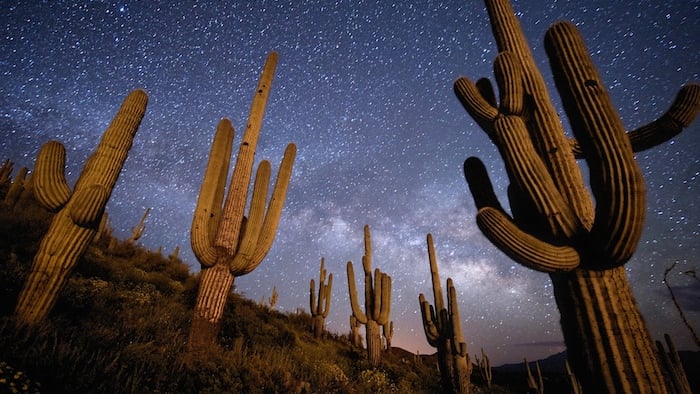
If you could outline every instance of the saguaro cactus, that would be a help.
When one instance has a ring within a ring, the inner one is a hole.
[[[4,202],[11,210],[15,205],[19,199],[24,190],[24,186],[28,170],[26,167],[22,167],[12,182],[5,196]]]
[[[468,393],[470,386],[471,364],[468,356],[466,343],[463,338],[455,287],[451,278],[447,278],[447,306],[444,302],[433,241],[432,234],[427,234],[427,241],[431,276],[435,306],[431,305],[425,298],[424,294],[419,294],[419,301],[425,334],[429,344],[437,348],[438,362],[441,375],[441,383],[444,391],[451,393]]]
[[[499,105],[487,79],[474,83],[463,77],[455,82],[455,93],[465,108],[499,149],[510,180],[509,195],[512,216],[505,211],[497,200],[483,164],[475,157],[465,161],[465,175],[478,210],[477,224],[488,239],[508,256],[527,267],[550,274],[561,319],[561,324],[571,363],[586,392],[666,392],[653,343],[635,303],[623,266],[633,254],[642,231],[645,208],[645,188],[642,175],[634,160],[633,151],[651,147],[677,134],[693,120],[700,106],[700,85],[689,85],[682,88],[670,110],[658,120],[636,130],[626,133],[577,29],[571,23],[557,22],[546,32],[545,45],[558,89],[576,141],[568,140],[547,92],[544,80],[537,68],[515,13],[506,0],[487,0],[486,4],[499,51],[493,67],[501,98]],[[590,172],[591,190],[595,199],[594,209],[574,154],[586,159]]]
[[[130,244],[134,244],[143,234],[145,230],[145,221],[149,213],[151,208],[150,207],[146,209],[139,222],[132,230],[132,234],[127,242]]]
[[[230,161],[233,138],[233,127],[228,119],[222,119],[217,128],[191,228],[191,243],[193,251],[202,267],[201,280],[189,337],[188,346],[190,354],[215,343],[224,306],[235,277],[250,273],[260,264],[270,249],[276,233],[292,171],[296,150],[295,145],[290,143],[285,151],[270,201],[266,210],[266,202],[271,170],[269,161],[262,161],[257,169],[248,216],[244,217],[255,152],[263,116],[277,61],[277,54],[273,52],[268,56],[253,99],[248,122],[241,143],[225,201],[222,206]]]
[[[364,273],[365,295],[365,313],[361,309],[359,304],[352,262],[347,262],[347,274],[351,305],[353,315],[359,323],[365,325],[367,350],[369,361],[374,368],[380,364],[382,347],[380,327],[389,321],[391,297],[391,277],[375,268],[373,279],[372,274],[371,242],[369,225],[364,225],[364,238],[365,252],[362,258]]]
[[[316,298],[315,289],[315,283],[314,279],[310,279],[310,309],[312,317],[312,329],[315,338],[323,337],[325,320],[329,313],[331,301],[331,294],[333,275],[331,274],[328,275],[328,281],[326,284],[326,271],[324,265],[324,258],[321,258],[320,272],[319,279],[318,298]]]
[[[135,134],[145,113],[148,97],[143,90],[135,90],[127,96],[118,112],[105,132],[97,148],[87,161],[76,183],[72,193],[64,177],[65,149],[59,142],[51,141],[44,145],[39,152],[33,175],[35,195],[39,203],[50,210],[57,211],[35,257],[28,277],[19,297],[15,312],[20,323],[32,325],[45,318],[54,304],[58,294],[79,259],[83,255],[97,231],[100,220],[132,143]]]

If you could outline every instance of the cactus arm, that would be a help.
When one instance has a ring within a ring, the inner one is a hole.
[[[221,216],[222,205],[232,151],[234,132],[231,122],[227,119],[222,119],[219,123],[212,144],[209,158],[196,207],[194,212],[190,235],[192,249],[198,261],[204,266],[209,267],[216,263],[217,253],[214,244],[216,232]]]
[[[449,320],[451,324],[451,331],[453,334],[453,346],[455,346],[455,352],[465,358],[467,354],[467,347],[463,337],[457,299],[456,292],[452,279],[448,278],[447,282],[448,294],[448,310]]]
[[[700,85],[693,83],[683,86],[680,90],[670,108],[659,118],[646,125],[642,126],[627,133],[634,152],[640,152],[654,147],[669,140],[679,134],[682,130],[690,125],[697,115],[700,108]],[[585,158],[579,143],[575,138],[570,138],[569,142],[576,158]]]
[[[466,180],[477,209],[485,207],[491,207],[505,213],[494,191],[493,185],[488,175],[485,167],[482,161],[475,157],[470,157],[465,160],[463,168],[464,174]]]
[[[321,313],[324,318],[328,316],[330,308],[331,298],[331,292],[332,286],[333,276],[331,273],[328,277],[328,283],[323,286],[323,292],[322,290],[324,301],[324,307],[322,312]]]
[[[440,334],[435,322],[436,322],[435,312],[432,306],[425,298],[425,296],[421,293],[419,296],[419,301],[424,330],[428,343],[433,347],[438,347],[438,341],[440,338]]]
[[[437,266],[437,262],[433,239],[432,234],[428,233],[427,237],[428,253],[430,266],[431,278],[435,307],[436,310],[441,310],[445,308],[441,284],[440,281],[439,272]],[[441,327],[444,322],[438,322]]]
[[[361,309],[359,304],[357,292],[353,267],[352,262],[348,261],[347,266],[347,272],[349,292],[351,304],[351,308],[354,316],[360,324],[366,324],[368,319]]]
[[[380,325],[385,325],[389,320],[391,305],[391,287],[392,285],[390,276],[384,273],[381,273],[378,268],[375,272],[375,285],[374,294],[375,292],[374,319]]]
[[[465,77],[461,77],[454,82],[454,91],[457,97],[464,108],[486,133],[490,135],[491,125],[498,115],[498,109],[483,96],[477,85]]]
[[[590,234],[594,248],[591,252],[611,266],[623,265],[631,257],[641,236],[646,208],[646,192],[643,177],[635,161],[631,145],[604,85],[593,64],[583,40],[573,24],[560,21],[548,29],[545,39],[545,45],[553,72],[555,82],[561,95],[563,105],[571,124],[574,135],[580,142],[590,170],[591,188],[596,200],[595,220]]]
[[[278,227],[291,177],[296,154],[296,145],[292,143],[287,145],[278,173],[272,195],[270,199],[256,248],[251,259],[255,261],[262,261],[269,251],[274,240]]]
[[[114,187],[133,142],[134,137],[144,115],[148,98],[145,91],[136,89],[129,94],[106,130],[96,149],[86,162],[83,170],[77,180],[73,191],[91,184],[98,184],[104,186],[110,195]]]
[[[310,279],[310,307],[311,315],[313,316],[318,314],[316,299],[315,292],[315,283],[314,279]]]
[[[542,272],[571,271],[580,265],[580,257],[576,249],[570,246],[558,246],[547,243],[523,231],[518,227],[503,212],[487,207],[479,210],[477,216],[477,225],[484,234],[491,242],[512,259],[526,267]]]
[[[230,267],[231,273],[235,276],[240,276],[250,268],[254,269],[263,260],[257,261],[252,259],[262,228],[264,218],[268,187],[271,174],[271,169],[269,161],[263,160],[257,168],[249,212],[242,234],[236,254],[230,263]]]
[[[66,160],[66,154],[64,146],[60,142],[54,141],[49,141],[43,145],[38,154],[34,169],[34,191],[36,199],[42,206],[50,211],[55,212],[62,208],[68,201],[71,194],[71,190],[65,178],[64,171]]]
[[[592,202],[583,184],[582,174],[574,159],[557,113],[549,96],[544,79],[538,69],[515,12],[509,2],[501,0],[485,0],[493,31],[499,52],[512,52],[520,60],[525,97],[529,98],[527,105],[529,130],[537,152],[544,162],[562,196],[585,227],[590,227],[593,217],[593,207]]]
[[[227,254],[232,256],[236,254],[242,223],[240,219],[244,216],[255,153],[266,105],[270,92],[278,57],[276,52],[271,52],[267,58],[252,101],[247,124],[238,153],[223,211],[216,242],[217,246],[225,249]]]

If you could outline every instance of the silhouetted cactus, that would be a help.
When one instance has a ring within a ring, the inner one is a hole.
[[[33,325],[45,318],[53,306],[58,294],[79,259],[83,255],[97,231],[98,225],[133,141],[134,136],[145,113],[148,97],[143,90],[135,90],[127,96],[118,112],[105,132],[99,145],[86,162],[72,192],[65,179],[64,173],[65,161],[65,148],[58,142],[49,142],[42,147],[37,158],[33,176],[35,196],[38,202],[48,209],[58,211],[53,218],[48,231],[42,240],[25,284],[19,296],[15,312],[21,324]]]
[[[4,199],[4,203],[12,210],[19,199],[24,190],[25,179],[27,175],[28,170],[26,167],[22,167],[12,181]]]
[[[137,240],[141,238],[145,230],[145,221],[149,213],[151,208],[146,208],[146,209],[139,222],[135,227],[131,229],[132,233],[130,237],[127,242],[130,244],[134,244]]]
[[[476,223],[489,240],[511,258],[528,267],[550,274],[571,364],[586,392],[666,392],[650,336],[635,303],[623,266],[635,251],[642,230],[645,211],[645,188],[642,175],[634,160],[633,150],[650,148],[678,133],[694,119],[700,104],[700,85],[684,86],[667,113],[658,121],[626,134],[580,35],[571,23],[559,22],[550,27],[545,38],[545,45],[558,89],[576,141],[567,139],[513,10],[507,0],[487,0],[486,4],[499,51],[493,67],[500,94],[500,105],[487,79],[475,83],[461,77],[455,84],[455,92],[465,108],[500,150],[510,182],[509,193],[512,217],[500,206],[481,161],[470,157],[465,163],[465,174],[478,211]],[[596,203],[595,210],[574,155],[577,151],[586,160],[590,173],[591,190]]]
[[[662,362],[662,367],[665,373],[666,381],[669,388],[669,393],[676,394],[692,394],[692,390],[688,381],[686,373],[675,346],[669,334],[664,334],[664,339],[668,347],[668,352],[665,350],[662,342],[657,340],[656,343],[657,349]]]
[[[348,284],[353,315],[359,323],[365,325],[367,350],[370,365],[376,367],[380,364],[382,347],[380,327],[389,321],[391,298],[391,277],[376,268],[372,278],[372,260],[370,231],[369,226],[364,225],[364,253],[362,260],[364,273],[365,297],[365,312],[363,312],[359,304],[352,262],[348,261],[347,270]]]
[[[481,358],[475,357],[475,362],[479,369],[479,372],[487,387],[491,389],[492,383],[492,369],[490,363],[490,361],[482,347],[481,352]]]
[[[3,161],[2,165],[0,165],[0,185],[4,185],[10,182],[11,178],[11,174],[13,170],[14,166],[14,163],[8,158]]]
[[[444,302],[433,241],[432,234],[427,234],[427,243],[431,277],[435,306],[431,305],[425,298],[424,294],[419,294],[419,301],[425,334],[429,344],[437,349],[438,363],[443,391],[451,393],[468,393],[470,386],[471,364],[468,356],[466,343],[463,338],[455,287],[451,278],[447,278],[447,306]]]
[[[290,143],[285,151],[271,198],[266,208],[271,169],[269,161],[262,161],[257,169],[248,216],[244,216],[248,198],[248,191],[254,163],[254,157],[265,108],[277,62],[277,53],[271,51],[264,66],[252,104],[246,130],[243,135],[225,202],[224,195],[230,162],[234,131],[229,119],[222,119],[217,128],[191,227],[191,243],[194,254],[202,266],[201,280],[188,342],[188,350],[190,354],[215,343],[223,310],[235,277],[244,275],[254,270],[262,261],[272,245],[277,229],[292,171],[297,146]]]
[[[524,362],[526,369],[527,375],[528,393],[539,394],[544,394],[544,382],[540,366],[537,361],[534,362],[535,366],[535,373],[533,376],[529,363],[525,357]]]
[[[316,288],[314,279],[310,279],[310,311],[312,318],[312,330],[315,338],[323,337],[325,320],[329,313],[331,301],[331,297],[333,274],[328,274],[328,281],[326,284],[326,274],[324,257],[321,259],[319,279],[318,298],[316,297],[315,288]]]

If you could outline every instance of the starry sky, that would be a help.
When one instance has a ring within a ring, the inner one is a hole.
[[[107,209],[117,236],[127,238],[146,208],[152,208],[140,244],[169,253],[177,246],[194,273],[200,268],[189,247],[190,224],[216,124],[228,116],[238,130],[243,130],[259,74],[268,51],[278,51],[279,59],[256,156],[270,160],[275,174],[286,144],[294,140],[299,150],[277,238],[266,260],[253,272],[235,280],[236,290],[255,301],[270,295],[274,285],[280,293],[279,311],[309,310],[309,279],[317,278],[321,256],[335,279],[328,329],[340,333],[348,332],[349,307],[345,263],[352,260],[358,273],[363,252],[363,225],[371,225],[375,265],[393,277],[392,312],[395,328],[393,343],[410,351],[435,352],[425,341],[418,304],[420,291],[432,298],[425,237],[430,231],[434,236],[442,280],[453,277],[457,290],[464,334],[471,354],[483,347],[494,365],[546,356],[564,349],[549,277],[514,264],[483,237],[475,225],[476,211],[462,174],[462,162],[470,155],[483,159],[504,203],[507,180],[497,151],[456,100],[451,87],[457,76],[491,77],[496,50],[485,8],[480,1],[268,1],[222,2],[172,1],[4,1],[0,2],[0,157],[31,168],[41,143],[54,139],[66,144],[68,181],[73,183],[126,94],[134,88],[146,89],[151,100]],[[631,130],[662,115],[683,83],[700,80],[700,0],[513,1],[535,55],[556,99],[542,42],[546,28],[555,20],[571,20],[580,28],[624,123]],[[693,346],[662,281],[664,269],[674,262],[679,263],[669,278],[691,322],[700,329],[700,281],[680,272],[699,269],[700,121],[668,143],[637,155],[648,187],[648,212],[644,234],[634,258],[626,265],[637,300],[655,339],[669,331],[681,349]]]

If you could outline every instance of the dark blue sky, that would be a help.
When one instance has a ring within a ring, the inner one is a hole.
[[[496,52],[485,8],[476,1],[303,1],[248,1],[243,5],[182,1],[65,2],[5,1],[0,3],[0,157],[31,168],[39,145],[54,138],[67,147],[69,177],[73,182],[128,90],[143,88],[151,96],[148,109],[107,210],[118,235],[126,238],[146,208],[152,208],[141,243],[148,248],[182,249],[181,255],[196,271],[199,265],[189,249],[189,227],[215,127],[220,118],[229,117],[237,129],[243,130],[260,69],[269,50],[279,51],[279,61],[256,158],[271,160],[275,173],[286,143],[295,141],[299,150],[280,229],[268,258],[252,273],[236,279],[236,290],[257,301],[278,288],[280,310],[308,309],[308,281],[317,276],[320,257],[325,256],[327,269],[335,275],[329,329],[346,332],[350,313],[344,264],[351,259],[358,269],[363,251],[362,227],[368,223],[373,231],[374,263],[394,279],[392,318],[395,322],[394,344],[412,351],[433,352],[423,337],[417,293],[431,294],[425,235],[433,232],[443,281],[451,275],[458,291],[465,338],[472,354],[483,347],[495,364],[544,356],[564,349],[549,277],[518,266],[489,244],[475,226],[475,209],[462,174],[462,161],[469,156],[480,156],[489,169],[504,203],[507,182],[496,150],[455,99],[451,85],[458,76],[489,77]],[[650,122],[665,111],[682,84],[698,80],[700,1],[598,1],[513,2],[547,79],[549,70],[541,43],[546,29],[554,20],[570,20],[578,25],[628,129]],[[700,172],[700,127],[697,122],[673,141],[637,156],[648,184],[648,222],[636,256],[626,265],[638,300],[655,338],[669,331],[682,349],[692,344],[661,281],[664,268],[678,260],[678,271],[698,269],[700,214],[697,195]],[[699,281],[675,273],[671,282],[686,296],[684,306],[695,325],[700,321]]]

